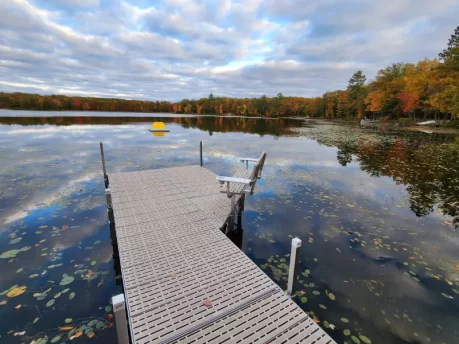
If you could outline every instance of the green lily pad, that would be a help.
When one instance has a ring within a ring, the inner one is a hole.
[[[72,293],[70,293],[68,298],[70,299],[68,300],[72,300],[75,296],[75,294],[73,291]]]
[[[357,337],[353,336],[351,336],[352,341],[357,344],[360,344],[361,343],[359,339]]]
[[[41,301],[42,300],[43,300],[48,296],[46,292],[42,293],[39,297],[38,295],[37,300]]]
[[[58,293],[54,295],[55,300],[56,299],[60,297],[61,296],[61,292],[58,292]]]
[[[306,303],[308,301],[307,297],[301,297],[301,299],[300,299],[302,303]]]
[[[106,312],[109,313],[112,311],[112,306],[106,306],[105,309]]]
[[[72,322],[72,318],[66,318],[65,320],[65,324],[66,322],[67,324]]]
[[[311,292],[313,293],[312,294],[317,296],[320,295],[320,292],[316,290],[315,290]]]
[[[46,337],[42,338],[41,338],[35,341],[35,344],[46,344],[48,342],[48,338]]]
[[[330,300],[334,301],[335,299],[335,295],[332,293],[328,293],[328,298],[329,296]]]
[[[38,319],[40,318],[36,317],[33,322],[33,324],[34,324],[40,320]]]
[[[65,286],[63,285],[67,285],[73,282],[74,281],[74,277],[72,276],[66,275],[68,274],[63,274],[63,277],[60,283],[60,285]]]
[[[21,252],[21,251],[17,249],[12,249],[14,250],[7,251],[1,254],[0,257],[2,259],[6,259],[15,258],[17,254]]]
[[[21,241],[22,239],[22,237],[18,237],[16,238],[15,238],[11,240],[10,240],[9,244],[15,244]]]
[[[345,336],[349,336],[351,333],[352,332],[348,329],[345,329],[343,332],[343,333]]]
[[[346,318],[341,318],[340,320],[345,323],[348,323],[350,321]]]
[[[63,290],[62,291],[63,294],[67,293],[67,292],[71,289],[67,288]]]
[[[359,335],[360,340],[366,344],[370,344],[372,343],[370,339],[368,337],[361,335]]]
[[[18,268],[20,269],[16,270],[16,273],[19,273],[23,271],[23,268]]]
[[[61,335],[58,335],[54,337],[50,342],[50,343],[54,343],[58,342],[61,338]]]
[[[56,299],[52,299],[46,303],[46,307],[51,307],[53,304],[54,306],[55,300]]]

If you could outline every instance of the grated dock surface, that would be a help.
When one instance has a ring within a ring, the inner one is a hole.
[[[132,341],[137,344],[162,343],[291,343],[330,344],[335,342],[315,323],[271,280],[219,230],[227,220],[231,207],[231,201],[221,190],[225,189],[217,181],[214,173],[200,166],[188,166],[155,170],[110,174],[110,182],[119,252]],[[249,175],[244,171],[237,175],[242,178]]]

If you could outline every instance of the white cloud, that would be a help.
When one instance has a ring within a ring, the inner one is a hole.
[[[448,38],[457,24],[458,2],[451,0],[439,0],[435,2],[421,2],[410,0],[377,3],[367,0],[340,1],[262,0],[239,1],[235,0],[197,1],[185,0],[143,1],[141,6],[136,2],[117,0],[106,1],[90,0],[12,0],[0,2],[0,90],[149,99],[169,99],[194,98],[213,94],[244,97],[265,94],[274,95],[280,92],[291,95],[318,96],[326,91],[345,87],[350,76],[357,69],[363,69],[369,79],[373,78],[378,70],[393,62],[415,62],[427,57],[432,58],[445,46]]]

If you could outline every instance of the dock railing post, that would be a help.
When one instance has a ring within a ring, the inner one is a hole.
[[[107,203],[107,211],[110,224],[115,224],[113,210],[113,206],[112,201],[111,192],[109,188],[108,187],[105,191]]]
[[[202,140],[200,140],[200,165],[202,168],[203,164],[203,159],[202,144]]]
[[[292,240],[290,260],[289,273],[288,277],[287,294],[291,298],[294,294],[294,284],[297,276],[297,272],[301,245],[302,241],[298,238],[293,238]]]
[[[126,314],[126,310],[125,299],[124,294],[119,294],[112,297],[113,312],[114,312],[118,342],[118,344],[130,344],[129,337],[127,319]]]
[[[100,142],[100,148],[102,164],[104,177],[105,186],[107,189],[109,185],[109,181],[108,176],[106,172],[105,160],[103,147],[103,143],[101,142]]]

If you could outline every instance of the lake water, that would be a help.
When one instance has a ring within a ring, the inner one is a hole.
[[[110,305],[110,297],[122,291],[112,256],[98,143],[104,141],[108,173],[199,164],[199,141],[203,139],[205,167],[220,175],[231,175],[243,166],[236,157],[258,157],[263,149],[267,152],[266,166],[255,195],[247,197],[242,222],[243,233],[234,239],[244,252],[284,289],[286,284],[288,258],[292,236],[303,240],[296,300],[339,343],[363,343],[367,338],[373,343],[458,343],[459,336],[459,241],[455,219],[459,218],[459,141],[457,136],[395,130],[388,127],[362,128],[356,125],[316,121],[209,117],[163,117],[170,132],[163,137],[153,136],[148,130],[153,120],[126,114],[76,113],[62,117],[58,113],[0,111],[0,132],[0,343],[18,343],[71,342],[113,343],[116,337]]]

